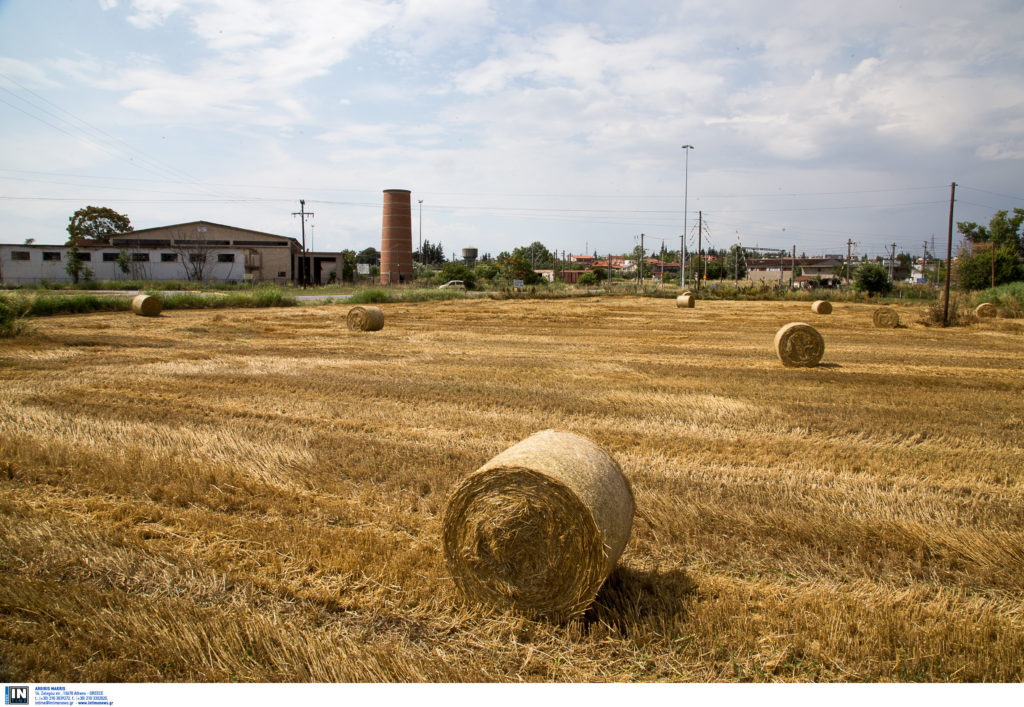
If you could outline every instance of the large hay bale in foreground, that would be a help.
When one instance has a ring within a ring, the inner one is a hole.
[[[360,331],[376,331],[382,329],[384,324],[384,315],[382,310],[376,307],[359,305],[352,308],[348,313],[346,318],[346,322],[349,329]]]
[[[899,324],[899,316],[896,311],[888,307],[878,307],[873,314],[873,322],[876,327],[883,328],[896,328]]]
[[[501,452],[465,479],[450,498],[443,517],[443,543],[446,562],[455,583],[467,598],[502,608],[514,608],[529,615],[563,621],[578,615],[585,610],[615,566],[630,536],[634,507],[632,489],[617,463],[601,447],[578,435],[546,429]]]
[[[978,305],[975,310],[975,315],[980,318],[996,317],[998,313],[997,307],[992,303],[986,302]]]
[[[695,308],[695,297],[689,293],[680,294],[676,299],[676,305],[680,308]]]
[[[832,313],[832,306],[830,302],[825,300],[817,300],[812,305],[812,310],[814,313],[826,315]]]
[[[775,349],[782,363],[788,367],[816,367],[824,354],[824,340],[820,333],[813,327],[805,323],[795,322],[783,326],[777,333],[774,340]]]
[[[149,317],[158,316],[162,310],[162,301],[157,297],[143,294],[139,294],[132,299],[131,304],[131,309],[136,315]]]

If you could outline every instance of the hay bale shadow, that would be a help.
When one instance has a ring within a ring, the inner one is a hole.
[[[602,622],[628,635],[641,624],[656,623],[669,623],[686,616],[689,600],[696,592],[696,584],[683,569],[674,569],[663,571],[656,567],[648,571],[619,565],[607,579],[582,618],[585,629]]]

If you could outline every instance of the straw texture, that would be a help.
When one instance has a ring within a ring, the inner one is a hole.
[[[587,608],[616,564],[630,536],[635,503],[631,488],[617,463],[599,446],[579,435],[546,429],[503,451],[465,479],[449,499],[442,525],[445,558],[454,582],[468,599],[500,608],[514,608],[530,616],[562,621],[576,617]]]
[[[894,310],[887,307],[880,307],[873,312],[873,322],[876,327],[883,328],[896,328],[899,324],[899,314]]]
[[[805,323],[795,322],[783,326],[776,334],[774,343],[777,354],[784,365],[788,367],[816,367],[824,354],[824,340],[820,333],[813,327]]]
[[[359,305],[352,308],[348,313],[346,318],[346,322],[349,329],[360,331],[376,331],[382,329],[384,325],[384,315],[382,310],[376,307]]]
[[[975,310],[976,316],[980,318],[995,317],[998,312],[997,307],[992,303],[986,302],[978,305]]]
[[[159,315],[162,310],[162,303],[160,299],[154,296],[139,294],[132,299],[131,304],[132,311],[137,315],[150,317]]]
[[[676,300],[677,307],[682,308],[694,308],[695,304],[695,297],[691,294],[685,293],[678,296]]]
[[[829,301],[819,300],[812,303],[812,310],[814,313],[826,315],[832,313],[832,306]]]

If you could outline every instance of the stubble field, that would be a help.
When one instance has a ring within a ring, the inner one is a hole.
[[[806,303],[700,301],[694,310],[678,310],[671,299],[603,298],[568,301],[452,301],[385,305],[386,328],[373,334],[347,331],[344,305],[252,311],[171,311],[151,320],[122,313],[40,318],[30,336],[0,341],[0,679],[27,681],[1024,681],[1024,329],[1018,319],[945,330],[919,326],[914,307],[898,307],[905,326],[891,331],[872,327],[871,306],[839,303],[831,316],[814,315]],[[506,447],[546,427],[574,431],[599,443],[619,462],[633,486],[639,512],[619,566],[583,619],[559,626],[462,602],[441,559],[440,527],[445,501],[460,479]],[[776,329],[793,320],[813,324],[826,338],[822,367],[784,369],[771,347]]]

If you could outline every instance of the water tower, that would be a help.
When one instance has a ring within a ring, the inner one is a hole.
[[[475,262],[478,256],[478,248],[462,248],[462,257],[464,262],[467,267],[471,268],[475,267]]]

